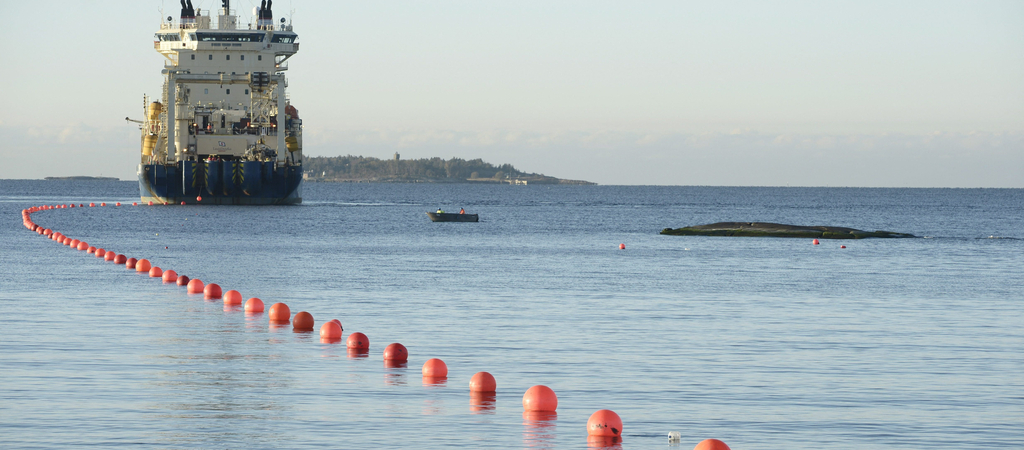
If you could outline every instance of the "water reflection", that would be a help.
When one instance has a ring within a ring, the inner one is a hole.
[[[225,313],[231,313],[240,312],[244,309],[239,305],[225,304],[224,305],[223,309]]]
[[[470,392],[470,412],[477,414],[494,414],[496,406],[496,392],[474,392]]]
[[[384,373],[384,381],[385,385],[390,386],[405,385],[407,384],[405,370],[407,367],[407,362],[384,361],[385,372]]]
[[[545,448],[552,447],[554,443],[556,428],[557,413],[553,411],[524,411],[523,416],[524,423],[523,442],[526,447],[533,448]]]
[[[447,377],[422,377],[422,383],[424,387],[442,387],[446,386],[447,382]]]
[[[443,414],[444,410],[444,404],[443,400],[433,399],[429,399],[424,401],[424,407],[422,411],[423,415],[439,415]]]
[[[587,449],[593,449],[622,450],[622,441],[620,437],[589,436],[588,436],[587,441]]]
[[[340,338],[333,338],[321,337],[320,342],[323,344],[337,344],[341,342],[343,340]]]
[[[349,359],[363,359],[367,358],[369,354],[368,350],[364,350],[349,348],[347,352]]]

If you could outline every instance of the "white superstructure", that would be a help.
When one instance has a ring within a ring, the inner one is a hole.
[[[215,12],[192,9],[191,1],[181,0],[182,12],[179,21],[167,16],[155,37],[154,48],[165,57],[163,94],[160,102],[147,103],[147,115],[142,124],[143,134],[141,164],[174,164],[181,161],[274,161],[276,166],[301,165],[301,121],[295,108],[290,105],[285,92],[287,60],[298,51],[297,35],[285,19],[274,25],[271,0],[255,9],[249,23],[244,24],[230,7],[229,0],[222,0],[223,7]]]

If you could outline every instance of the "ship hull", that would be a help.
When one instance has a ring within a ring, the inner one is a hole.
[[[245,205],[274,205],[297,204],[302,202],[301,194],[302,166],[277,166],[272,162],[240,161],[211,161],[205,162],[186,161],[173,164],[140,164],[138,171],[141,202],[178,204]]]

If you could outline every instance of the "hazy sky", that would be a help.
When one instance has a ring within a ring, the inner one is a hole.
[[[277,0],[274,18],[292,17],[302,47],[289,63],[289,95],[303,118],[306,155],[341,155],[480,158],[496,164],[511,163],[521,170],[605,184],[1024,187],[1024,1],[703,1],[373,1]],[[162,16],[179,14],[177,1],[0,1],[0,11],[7,29],[0,83],[3,101],[0,111],[0,179],[92,174],[135,179],[140,132],[123,117],[142,118],[142,94],[159,95],[163,58],[151,46]],[[254,2],[234,0],[233,5],[247,24]],[[220,0],[192,0],[202,10],[219,8]]]

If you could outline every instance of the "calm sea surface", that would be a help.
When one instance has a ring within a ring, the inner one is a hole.
[[[35,213],[33,221],[78,239],[255,297],[312,313],[318,324],[337,317],[348,332],[365,332],[372,342],[369,357],[349,357],[343,344],[321,344],[318,335],[268,327],[266,315],[251,316],[51,241],[21,227],[20,209],[42,204],[138,201],[137,182],[0,181],[0,307],[0,447],[311,448],[587,448],[586,420],[597,409],[613,409],[624,419],[623,449],[691,448],[705,438],[719,438],[735,449],[977,449],[1024,448],[1024,190],[420,185],[386,184],[305,184],[303,205],[287,207],[219,207],[185,206],[78,208]],[[906,232],[928,238],[810,243],[807,239],[679,237],[659,236],[660,229],[721,221],[761,221]],[[520,398],[537,383],[551,387],[560,398],[556,417],[524,417]],[[440,208],[480,213],[481,223],[431,223],[423,212]],[[471,400],[467,382],[479,370],[497,378],[497,397]],[[424,383],[419,372],[424,360],[442,358],[451,371],[445,383]],[[391,341],[409,347],[407,368],[385,368],[380,354]],[[667,444],[668,431],[680,431],[682,444]]]

